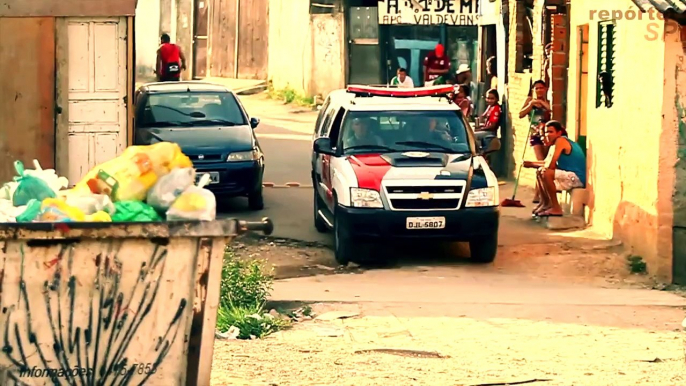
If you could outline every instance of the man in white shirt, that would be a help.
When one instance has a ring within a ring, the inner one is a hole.
[[[399,68],[397,71],[397,75],[391,81],[391,85],[400,88],[413,88],[414,86],[413,80],[407,75],[407,70],[403,68]]]

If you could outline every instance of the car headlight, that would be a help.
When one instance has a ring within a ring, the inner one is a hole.
[[[494,187],[486,187],[488,188],[475,189],[470,191],[468,195],[466,203],[466,207],[481,207],[498,206],[497,202],[498,198]]]
[[[251,161],[260,160],[260,152],[256,148],[251,151],[239,152],[231,153],[227,158],[227,162]]]
[[[375,190],[359,188],[351,188],[351,203],[353,207],[362,208],[383,208],[383,204],[379,192]]]

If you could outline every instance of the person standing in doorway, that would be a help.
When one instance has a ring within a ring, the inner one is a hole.
[[[407,75],[407,70],[404,68],[400,68],[397,70],[397,74],[391,81],[391,85],[400,88],[413,88],[414,84],[413,80]]]
[[[156,67],[156,73],[160,82],[176,81],[180,80],[181,71],[186,70],[186,59],[182,51],[178,45],[171,43],[169,34],[163,34],[161,37],[161,45],[157,52]]]
[[[542,161],[546,159],[548,148],[544,142],[545,132],[545,124],[551,120],[551,110],[550,103],[547,98],[547,84],[542,80],[537,80],[532,85],[529,96],[526,100],[519,114],[519,118],[522,119],[528,116],[530,117],[530,136],[529,145],[533,148],[537,161]],[[534,203],[540,203],[540,196],[537,194],[534,198]]]
[[[434,84],[444,84],[451,67],[450,58],[445,53],[445,47],[440,43],[436,45],[435,50],[429,53],[424,60],[424,86],[430,86]]]
[[[456,74],[456,83],[462,85],[466,85],[469,87],[469,91],[468,95],[472,103],[478,98],[476,94],[478,89],[472,80],[472,73],[470,68],[468,64],[459,64]]]
[[[486,64],[486,70],[487,74],[490,78],[490,88],[496,90],[498,89],[497,66],[497,61],[495,56],[492,56],[487,59]]]

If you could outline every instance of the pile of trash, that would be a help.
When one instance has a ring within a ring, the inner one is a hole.
[[[130,146],[118,157],[95,167],[78,183],[71,189],[66,189],[69,185],[67,178],[58,176],[54,169],[43,170],[38,161],[34,160],[34,169],[25,169],[20,160],[14,163],[17,174],[13,181],[5,184],[0,189],[0,222],[133,222],[197,220],[210,221],[216,219],[216,199],[213,193],[204,188],[210,181],[209,174],[202,175],[196,186],[196,173],[191,161],[175,143],[162,142],[147,146]]]

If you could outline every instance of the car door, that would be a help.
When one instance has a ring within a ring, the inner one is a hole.
[[[328,188],[330,185],[325,184],[329,173],[330,155],[314,154],[315,159],[314,172],[314,179],[313,184],[319,193],[321,197],[327,197],[331,194]],[[326,137],[336,112],[335,108],[329,108],[322,122],[320,131],[314,135],[319,135],[319,137]]]
[[[331,159],[335,156],[325,155],[322,158],[322,181],[325,192],[326,202],[329,209],[333,214],[336,204],[333,197],[334,186],[333,185],[336,171],[332,169],[332,164]],[[332,122],[327,127],[326,135],[329,139],[334,150],[338,147],[340,134],[341,125],[346,112],[346,108],[340,107],[342,108],[333,109],[333,114],[330,116],[334,117]]]

